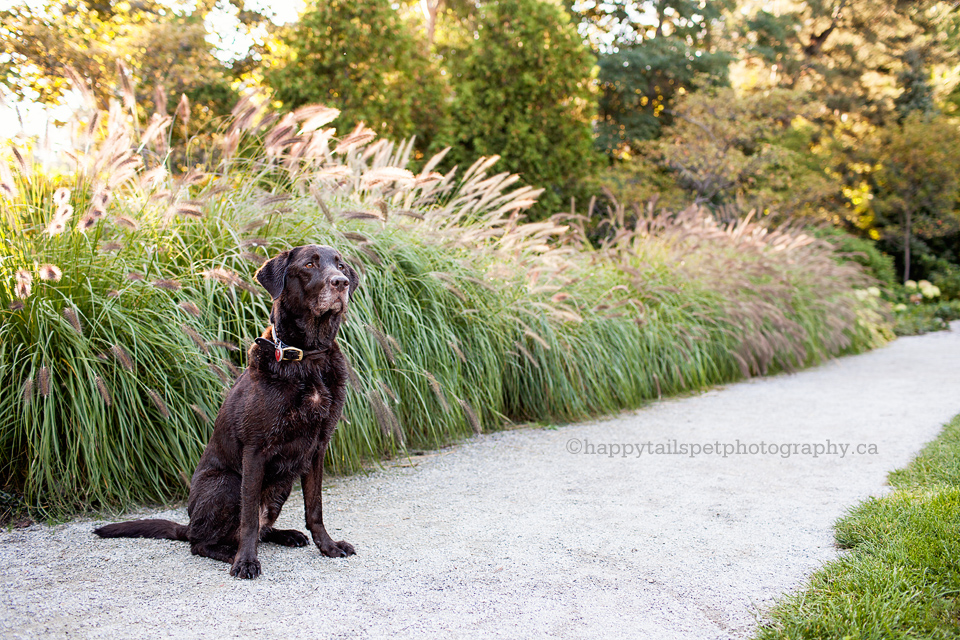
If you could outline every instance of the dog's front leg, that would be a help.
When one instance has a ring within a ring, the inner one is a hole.
[[[255,446],[248,445],[244,448],[242,463],[240,527],[238,533],[239,547],[230,571],[231,576],[250,579],[259,577],[261,569],[257,556],[257,546],[259,539],[259,521],[262,485],[264,475],[265,459]]]
[[[344,557],[356,554],[352,545],[344,541],[334,541],[327,532],[323,523],[322,512],[322,482],[324,459],[327,444],[322,444],[315,453],[310,470],[301,479],[303,490],[305,506],[306,526],[311,533],[314,542],[324,556],[331,557]]]

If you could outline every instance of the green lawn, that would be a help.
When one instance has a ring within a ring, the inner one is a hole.
[[[804,590],[786,597],[770,614],[771,621],[761,627],[756,638],[960,638],[960,438],[960,415],[947,424],[940,436],[926,447],[910,465],[889,475],[895,491],[886,497],[869,499],[857,506],[836,524],[837,545],[849,550],[844,556],[815,573]]]

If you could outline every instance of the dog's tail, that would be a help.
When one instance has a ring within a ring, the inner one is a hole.
[[[144,519],[106,525],[95,529],[94,533],[102,538],[147,538],[168,539],[182,541],[188,541],[188,526],[178,524],[169,520],[155,519]]]

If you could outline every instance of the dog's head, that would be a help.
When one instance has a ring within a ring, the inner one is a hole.
[[[342,316],[347,310],[351,296],[359,284],[359,278],[356,272],[344,259],[339,251],[327,245],[305,245],[285,251],[264,263],[255,276],[257,280],[267,291],[275,301],[281,300],[284,305],[292,309],[302,309],[318,317],[330,312],[336,316]]]

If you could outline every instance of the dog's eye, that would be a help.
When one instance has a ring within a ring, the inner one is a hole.
[[[307,268],[313,268],[314,264],[312,262],[308,262],[305,266]]]
[[[338,268],[341,272],[342,271],[345,269],[345,265],[343,263],[339,263]]]

